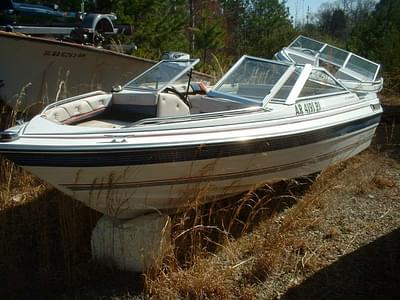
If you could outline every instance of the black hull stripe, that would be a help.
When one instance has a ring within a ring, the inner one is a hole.
[[[176,185],[202,183],[236,179],[255,176],[298,168],[317,163],[343,153],[366,143],[372,139],[372,135],[357,142],[337,150],[312,158],[292,163],[275,166],[271,166],[259,169],[247,170],[243,172],[237,172],[222,174],[180,178],[176,178],[161,180],[157,180],[133,182],[124,182],[116,183],[110,182],[104,183],[82,184],[59,184],[62,186],[73,191],[84,191],[107,190],[112,190],[151,187]]]
[[[4,154],[18,165],[27,166],[66,167],[94,167],[117,166],[131,166],[186,161],[192,161],[259,153],[291,148],[314,143],[338,137],[355,132],[371,126],[377,126],[380,120],[380,115],[375,115],[370,117],[308,132],[281,137],[265,138],[252,140],[241,142],[232,142],[213,144],[201,144],[186,146],[172,146],[161,148],[142,149],[112,150],[105,150],[97,152],[90,152],[80,151],[64,153],[63,151],[46,152],[36,151],[35,152],[19,150],[15,152]]]

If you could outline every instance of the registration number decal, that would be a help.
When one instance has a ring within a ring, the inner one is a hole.
[[[57,51],[56,49],[55,51],[49,50],[45,50],[43,54],[45,56],[54,56],[68,58],[81,58],[86,56],[86,54],[85,53],[75,52]]]
[[[319,102],[317,101],[311,101],[313,102],[308,102],[296,104],[295,107],[296,115],[300,115],[316,113],[320,111],[321,111],[321,106]]]

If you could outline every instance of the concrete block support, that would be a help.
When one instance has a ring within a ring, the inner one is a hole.
[[[130,220],[121,220],[107,216],[103,216],[98,222],[93,230],[91,239],[92,257],[97,261],[118,269],[137,272],[145,272],[148,268],[159,265],[163,257],[170,248],[170,217],[156,213],[140,216]]]

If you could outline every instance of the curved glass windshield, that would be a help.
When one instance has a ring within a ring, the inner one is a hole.
[[[303,36],[299,36],[296,40],[291,43],[289,47],[292,51],[287,55],[296,63],[314,63],[312,62],[305,62],[307,58],[304,54],[310,55],[319,59],[319,65],[326,67],[326,64],[330,64],[334,67],[343,69],[340,71],[346,73],[347,77],[353,77],[347,80],[363,81],[368,80],[376,80],[378,72],[380,68],[380,65],[374,62],[368,60],[353,53]],[[331,72],[334,74],[337,72]]]
[[[129,89],[134,89],[156,91],[160,91],[179,78],[186,72],[192,68],[199,60],[192,59],[188,60],[164,60],[158,63],[154,66],[125,85],[124,88]]]
[[[288,69],[288,65],[266,60],[245,56],[218,82],[214,88],[208,95],[211,96],[228,98],[245,103],[254,103],[260,105],[262,104],[264,99],[282,76]]]

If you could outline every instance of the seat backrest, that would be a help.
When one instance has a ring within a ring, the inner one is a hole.
[[[181,116],[185,116],[190,115],[190,111],[188,105],[183,102],[177,95],[169,93],[160,93],[157,105],[157,117],[164,117]]]
[[[97,110],[102,108],[107,107],[111,104],[111,100],[112,96],[111,94],[105,94],[103,95],[98,95],[86,98],[85,101],[90,105],[93,110]]]
[[[54,122],[61,123],[70,118],[71,116],[65,108],[61,106],[56,107],[52,108],[44,113],[44,117],[49,120]]]
[[[44,113],[45,118],[49,120],[54,121],[61,123],[66,121],[71,118],[82,115],[105,109],[106,107],[110,105],[111,98],[111,94],[100,94],[102,95],[97,95],[67,103],[56,106],[50,109]]]
[[[122,91],[123,92],[114,93],[112,97],[112,105],[115,110],[119,110],[127,113],[131,112],[132,113],[142,114],[148,117],[155,117],[157,108],[157,95],[153,93],[136,91],[132,92],[128,92]]]
[[[153,93],[140,92],[134,91],[136,92],[127,92],[121,91],[123,92],[114,93],[112,97],[112,100],[113,104],[120,105],[134,105],[153,106],[157,105],[157,95]]]

